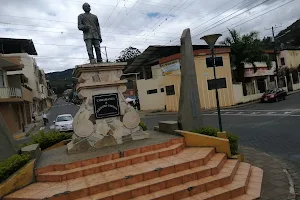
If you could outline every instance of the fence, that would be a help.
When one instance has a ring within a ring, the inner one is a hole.
[[[21,98],[22,96],[22,94],[21,89],[17,88],[0,88],[0,98]]]

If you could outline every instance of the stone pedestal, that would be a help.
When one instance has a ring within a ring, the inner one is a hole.
[[[125,84],[128,80],[120,80],[122,74],[122,70],[127,63],[98,63],[96,64],[77,65],[73,73],[78,79],[77,90],[79,98],[83,99],[83,102],[73,121],[74,134],[72,140],[68,145],[68,153],[77,153],[91,150],[108,146],[116,145],[135,140],[149,138],[149,134],[143,131],[139,125],[140,121],[140,117],[134,108],[127,103],[122,93],[126,91],[126,87]]]

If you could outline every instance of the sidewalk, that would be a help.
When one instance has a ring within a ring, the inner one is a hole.
[[[264,170],[263,181],[262,187],[261,200],[295,200],[295,195],[294,188],[290,185],[290,181],[293,181],[289,177],[288,173],[280,161],[275,158],[270,156],[270,155],[253,148],[242,146],[240,148],[240,152],[244,154],[245,158],[245,162],[249,162],[250,164],[258,167]]]
[[[161,111],[138,111],[141,117],[148,116],[166,115],[175,115],[179,112],[168,112],[163,110]],[[229,109],[239,108],[250,105],[261,102],[259,101],[261,100],[255,100],[253,101],[241,104],[233,105],[234,106],[223,107],[220,109],[224,110]],[[203,109],[202,111],[203,113],[211,111],[215,111],[216,109],[217,108],[214,108],[210,109]],[[288,95],[292,95],[300,92],[300,90],[298,90],[294,91],[288,92]]]

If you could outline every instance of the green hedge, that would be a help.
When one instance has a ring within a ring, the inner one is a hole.
[[[226,132],[226,134],[230,144],[230,148],[232,155],[234,155],[238,154],[238,136],[228,132]],[[219,129],[214,128],[210,127],[201,127],[203,128],[199,128],[201,129],[190,131],[193,132],[210,136],[217,137],[217,132],[219,132]]]
[[[23,147],[26,146],[33,144],[40,144],[41,151],[42,150],[46,149],[54,145],[59,142],[64,140],[71,139],[71,134],[56,132],[57,131],[52,131],[48,132],[40,131],[38,134],[31,137],[31,141],[30,142],[23,145],[22,145]]]
[[[14,155],[5,160],[0,162],[0,183],[4,181],[10,176],[25,165],[27,164],[31,157],[27,154],[21,155],[15,154],[17,155]]]
[[[145,123],[141,121],[139,124],[139,126],[141,126],[144,132],[145,131],[147,130],[147,127]]]

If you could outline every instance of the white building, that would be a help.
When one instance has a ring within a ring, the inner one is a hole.
[[[47,88],[47,84],[45,78],[45,74],[43,70],[40,70],[36,63],[35,59],[26,53],[12,53],[5,56],[19,56],[21,57],[21,61],[24,66],[23,70],[17,71],[8,72],[8,75],[23,74],[28,78],[28,84],[31,89],[32,89],[33,93],[33,107],[32,109],[34,113],[34,111],[41,112],[47,107],[46,100],[48,96]]]

